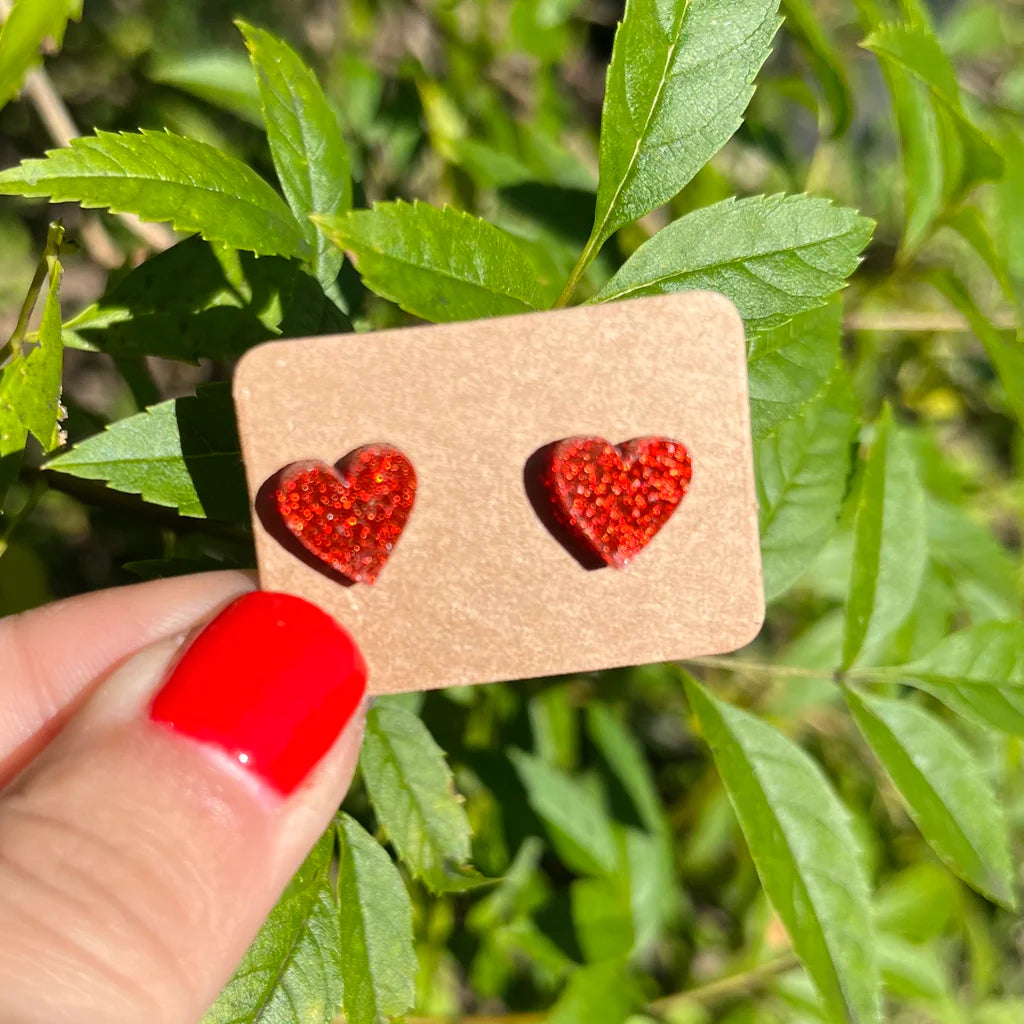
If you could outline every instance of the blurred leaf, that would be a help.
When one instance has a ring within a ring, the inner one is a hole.
[[[864,650],[899,627],[910,611],[923,576],[927,555],[925,495],[919,478],[912,448],[894,423],[890,409],[887,405],[876,424],[876,435],[866,463],[854,528],[855,538],[850,584],[846,607],[846,626],[843,648],[843,668],[853,665]]]
[[[1024,344],[1015,338],[1008,338],[985,317],[962,282],[951,272],[943,268],[934,268],[927,277],[966,318],[975,335],[982,344],[1003,386],[1008,404],[1021,427],[1024,428]]]
[[[0,109],[20,90],[27,73],[41,62],[40,51],[44,40],[48,37],[53,39],[58,47],[62,45],[68,19],[80,19],[82,11],[82,0],[15,0],[0,30]]]
[[[297,337],[350,331],[349,322],[297,262],[271,256],[259,257],[208,244],[194,235],[139,265],[115,282],[102,298],[66,323],[67,344],[119,356],[149,355],[195,363],[201,358],[233,360],[258,343],[280,336]]]
[[[835,138],[844,135],[850,126],[853,106],[849,82],[842,60],[833,42],[824,29],[821,16],[810,0],[781,0],[787,29],[794,34],[804,50],[828,104],[831,116],[831,133]]]
[[[342,949],[338,908],[330,871],[336,844],[336,830],[333,824],[317,843],[261,929],[234,976],[203,1019],[203,1024],[331,1024],[342,1008]]]
[[[587,963],[595,963],[621,959],[628,956],[634,945],[633,923],[629,889],[617,878],[585,878],[575,880],[570,887],[572,916],[576,936]]]
[[[861,1024],[880,1020],[880,987],[867,877],[848,814],[817,765],[796,745],[756,717],[715,699],[689,677],[685,677],[686,691],[741,825],[761,882],[788,932],[795,949],[815,983],[833,1021]]]
[[[892,700],[861,695],[847,689],[845,696],[857,725],[906,803],[909,813],[930,845],[953,871],[988,898],[1011,908],[1015,902],[1008,836],[998,799],[973,755],[954,732],[922,708],[906,700]]]
[[[882,973],[887,991],[897,996],[913,999],[941,1000],[951,998],[947,967],[932,948],[913,944],[896,936],[881,934],[878,938],[878,947]]]
[[[1012,121],[1006,125],[1000,140],[1003,148],[1005,170],[1003,178],[996,186],[996,207],[1000,249],[1014,291],[1019,326],[1024,325],[1024,126]]]
[[[571,976],[565,989],[545,1020],[547,1024],[624,1024],[630,1014],[642,1005],[642,997],[636,985],[629,976],[624,961],[611,961],[578,969]]]
[[[648,831],[655,834],[667,831],[668,825],[648,762],[636,737],[615,715],[607,705],[592,702],[587,707],[587,731],[590,738],[614,773],[616,778],[630,798],[640,821]]]
[[[1010,302],[1015,302],[1015,293],[1008,267],[999,252],[980,211],[975,207],[964,206],[945,217],[945,224],[959,234],[977,253],[999,283]]]
[[[407,1012],[414,1002],[417,963],[413,943],[412,906],[400,874],[382,847],[351,817],[342,813],[337,820],[340,849],[338,889],[340,908],[342,974],[345,1018],[348,1024],[378,1024],[382,1017],[391,1018]]]
[[[931,558],[943,570],[953,588],[973,585],[985,592],[995,612],[993,618],[1011,618],[1021,613],[1021,600],[1017,587],[1018,568],[1015,560],[987,527],[974,521],[968,513],[949,503],[930,498],[927,503],[928,543]]]
[[[1003,160],[995,146],[964,113],[955,71],[929,27],[919,19],[913,23],[878,25],[862,44],[881,59],[894,100],[904,152],[908,214],[905,246],[911,250],[926,236],[942,208],[963,195],[981,181],[997,179],[1002,174]]]
[[[761,544],[766,600],[771,601],[786,591],[811,564],[835,529],[848,485],[853,442],[857,421],[851,388],[844,371],[837,369],[830,386],[818,399],[804,407],[800,415],[780,425],[775,433],[755,443],[755,464],[760,514]]]
[[[579,719],[569,686],[547,686],[530,698],[527,708],[535,750],[542,759],[565,771],[572,771],[577,767],[579,756]]]
[[[163,132],[143,131],[139,134],[99,132],[94,136],[72,140],[70,147],[48,151],[46,159],[29,160],[0,173],[0,194],[50,198],[50,202],[77,201],[87,208],[105,207],[116,213],[133,213],[148,221],[170,221],[178,231],[200,233],[204,238],[265,255],[309,257],[311,251],[296,220],[278,194],[250,168],[207,144]]]
[[[753,92],[753,80],[769,53],[772,39],[779,25],[777,0],[630,0],[616,36],[608,72],[601,126],[600,177],[592,238],[587,248],[595,251],[619,227],[636,220],[676,195],[736,131]]]
[[[986,622],[967,628],[947,637],[929,654],[906,665],[880,671],[904,682],[924,688],[957,712],[1011,734],[1024,736],[1024,621]]]
[[[545,824],[559,856],[569,868],[585,874],[606,875],[614,873],[619,859],[615,836],[607,812],[593,792],[571,776],[536,757],[514,748],[508,753],[526,791],[530,806]]]
[[[24,446],[24,431],[31,433],[48,453],[62,444],[60,423],[65,414],[61,402],[63,355],[62,332],[59,291],[62,268],[54,256],[50,261],[48,289],[38,334],[39,345],[26,355],[22,353],[8,364],[0,375],[0,424],[5,425],[0,430],[9,440],[0,439],[0,454]]]
[[[800,313],[822,305],[841,288],[858,263],[858,256],[871,236],[874,222],[822,198],[776,195],[724,201],[693,212],[667,226],[638,248],[593,300],[610,301],[643,295],[705,289],[720,291],[734,302],[748,326],[763,328],[782,323]]]
[[[239,522],[248,522],[248,499],[231,396],[216,389],[203,390],[195,396],[164,402],[110,425],[105,431],[83,441],[46,464],[48,470],[92,480],[104,480],[112,489],[141,495],[145,501],[177,508],[182,515]]]
[[[544,305],[535,269],[514,237],[485,221],[448,207],[439,209],[424,203],[376,203],[371,210],[354,211],[342,217],[313,218],[334,245],[351,252],[365,284],[378,294],[398,304],[409,313],[437,323],[527,312]]]
[[[924,943],[941,935],[955,918],[962,888],[953,875],[936,861],[924,860],[913,864],[897,872],[885,882],[879,891],[876,902],[876,922],[882,934],[878,937],[897,935],[913,943]]]
[[[240,54],[230,51],[205,53],[192,53],[180,58],[157,57],[147,76],[154,82],[176,88],[224,110],[260,128],[264,123],[260,102],[260,95],[250,62]]]
[[[376,705],[368,711],[360,761],[362,776],[379,822],[403,862],[436,893],[463,888],[474,879],[464,870],[470,855],[470,829],[466,814],[454,788],[452,776],[442,751],[419,718],[399,707]]]
[[[315,250],[314,265],[318,281],[325,290],[334,288],[343,256],[308,219],[313,212],[336,217],[352,207],[352,186],[349,154],[334,113],[315,75],[291,48],[267,32],[238,20],[237,24],[245,38],[257,78],[262,109],[274,164],[286,198],[308,243]]]
[[[748,380],[753,435],[762,438],[774,431],[784,422],[799,414],[804,404],[822,394],[838,362],[842,324],[842,300],[837,296],[825,305],[799,314],[789,321],[773,328],[748,331]]]

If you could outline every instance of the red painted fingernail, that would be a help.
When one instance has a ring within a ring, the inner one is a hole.
[[[282,594],[255,591],[234,601],[200,633],[178,662],[152,704],[151,718],[182,734],[219,747],[285,795],[293,791],[328,750],[359,705],[365,690],[367,668],[353,638],[330,617],[305,600]]]

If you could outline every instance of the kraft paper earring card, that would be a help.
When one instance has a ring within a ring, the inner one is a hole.
[[[329,612],[353,634],[368,661],[371,692],[385,693],[591,670],[722,653],[743,646],[758,633],[764,612],[742,322],[732,304],[715,293],[690,293],[488,320],[268,343],[247,354],[237,369],[234,391],[249,488],[261,587],[303,596]]]

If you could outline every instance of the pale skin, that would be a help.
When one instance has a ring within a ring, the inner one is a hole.
[[[92,594],[0,621],[0,1020],[7,1024],[196,1024],[234,970],[268,912],[341,801],[355,770],[363,717],[357,714],[305,782],[286,799],[269,791],[218,751],[164,730],[147,717],[148,704],[187,639],[236,597],[255,586],[248,575],[224,572],[157,582]]]

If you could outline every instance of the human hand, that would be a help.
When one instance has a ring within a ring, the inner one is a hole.
[[[213,573],[100,592],[0,621],[0,1020],[5,1024],[196,1024],[234,970],[270,909],[335,810],[351,781],[361,737],[365,665],[351,638],[326,615],[300,599],[257,592],[243,573]]]

